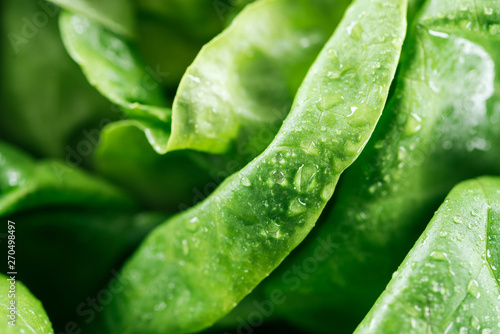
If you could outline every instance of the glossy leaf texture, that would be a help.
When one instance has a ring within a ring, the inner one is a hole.
[[[0,303],[0,315],[3,320],[0,324],[0,331],[5,334],[32,333],[40,333],[53,334],[54,330],[52,329],[50,321],[41,303],[28,289],[21,281],[15,281],[15,289],[16,299],[9,298],[8,292],[11,287],[11,281],[9,281],[10,276],[0,274]],[[15,314],[15,326],[9,325],[10,317],[10,311],[8,308],[12,300],[15,300],[17,314]]]
[[[117,34],[122,35],[128,38],[134,38],[136,34],[135,9],[132,0],[109,0],[105,1],[93,0],[48,0],[69,11],[82,14],[97,22]]]
[[[205,46],[185,74],[180,84],[173,106],[172,134],[168,146],[168,150],[189,149],[213,153],[225,153],[233,151],[240,155],[245,155],[248,161],[258,155],[271,141],[289,110],[297,90],[310,66],[333,31],[350,1],[302,0],[298,1],[282,0],[262,0],[246,7],[225,31]]]
[[[1,2],[1,37],[0,79],[2,107],[0,109],[0,137],[13,143],[37,155],[64,159],[70,149],[75,149],[81,138],[83,129],[98,128],[102,119],[116,119],[115,113],[111,110],[108,102],[89,85],[78,67],[67,54],[61,41],[57,26],[57,18],[58,8],[46,1],[24,1],[6,0]]]
[[[127,283],[123,293],[118,293],[102,314],[102,327],[95,330],[125,333],[164,333],[193,332],[208,327],[228,312],[281,262],[304,238],[313,226],[333,192],[340,173],[356,159],[370,136],[381,114],[397,65],[406,28],[406,1],[378,1],[358,0],[348,11],[344,19],[312,67],[300,89],[291,112],[273,143],[258,157],[240,171],[224,181],[211,196],[193,208],[176,216],[152,232],[124,267],[121,278]],[[326,98],[326,92],[345,97],[334,101]],[[365,66],[366,59],[378,60],[378,65]],[[336,77],[329,74],[342,68],[347,69]],[[381,34],[388,37],[385,42],[378,41]],[[364,55],[356,51],[361,48],[368,51]],[[357,25],[355,34],[349,27]],[[347,52],[335,53],[339,48]]]
[[[500,249],[498,242],[500,229],[500,178],[485,177],[479,179],[468,181],[456,186],[439,209],[427,228],[413,247],[374,306],[354,333],[360,334],[393,333],[493,333],[497,331],[500,320],[500,293],[498,288]]]
[[[153,74],[147,71],[147,67],[138,56],[133,46],[121,37],[115,34],[81,14],[75,14],[68,12],[62,12],[60,16],[60,25],[62,37],[67,50],[72,57],[82,68],[89,82],[111,101],[124,109],[125,113],[132,117],[145,118],[166,122],[170,121],[170,111],[166,107],[166,102]]]
[[[264,297],[256,295],[257,300],[268,300],[275,289],[283,292],[287,302],[276,306],[275,316],[284,317],[297,325],[323,332],[330,332],[332,321],[345,324],[352,331],[369,309],[401,261],[424,227],[422,222],[428,221],[439,204],[454,185],[462,180],[486,174],[500,174],[500,154],[496,148],[500,142],[500,132],[498,128],[500,99],[498,38],[487,25],[472,24],[469,30],[464,23],[456,22],[452,29],[440,29],[441,25],[434,25],[443,14],[433,11],[431,2],[425,9],[410,35],[394,93],[373,136],[360,157],[343,176],[336,192],[336,198],[318,226],[303,244],[302,248],[290,256],[261,288]],[[477,1],[478,7],[467,9],[471,18],[494,25],[495,11],[490,16]],[[457,16],[456,6],[448,6],[448,17]],[[365,278],[369,271],[370,279]]]
[[[141,240],[150,230],[166,219],[167,215],[155,213],[139,213],[130,198],[105,182],[56,161],[35,161],[22,152],[4,143],[0,143],[0,219],[15,221],[16,252],[15,257],[18,274],[17,278],[26,283],[38,297],[42,298],[56,328],[64,327],[70,317],[81,318],[75,313],[79,304],[85,302],[111,273],[111,269],[117,269],[122,260]],[[1,242],[2,250],[7,253],[7,242]]]
[[[262,57],[248,57],[239,50],[239,45],[249,44],[251,50],[268,45],[279,44],[273,57],[275,63],[280,63],[279,56],[288,56],[288,77],[295,76],[294,89],[290,89],[285,98],[275,89],[266,94],[267,102],[256,93],[246,97],[238,96],[231,97],[231,101],[197,99],[192,104],[197,108],[209,103],[221,102],[218,108],[233,108],[229,103],[237,104],[244,100],[246,105],[255,106],[255,110],[261,108],[262,103],[271,103],[276,109],[261,112],[261,121],[272,126],[259,128],[259,133],[247,133],[240,138],[241,145],[235,153],[218,158],[202,152],[172,152],[164,156],[155,156],[140,137],[140,131],[144,131],[157,152],[163,153],[166,146],[162,143],[170,138],[166,132],[161,141],[147,133],[152,129],[149,121],[137,120],[114,123],[105,129],[94,159],[95,167],[99,172],[135,193],[146,203],[155,208],[166,208],[173,212],[192,206],[211,193],[224,178],[237,171],[262,151],[274,135],[288,111],[297,87],[345,8],[347,1],[326,5],[324,0],[314,3],[300,2],[284,13],[275,13],[283,8],[286,1],[265,1],[249,14],[241,13],[237,26],[230,28],[207,47],[209,53],[203,51],[194,67],[203,67],[211,77],[221,68],[226,75],[230,75],[222,62],[214,64],[221,51],[229,61],[232,57],[242,76],[253,76],[255,80],[245,83],[246,89],[269,90],[261,84],[260,75],[270,78],[273,85],[283,87],[289,84],[281,82],[281,75],[275,71],[268,74],[265,68],[256,74],[254,70],[266,62]],[[199,17],[202,13],[187,11],[196,3],[163,3],[165,12],[149,1],[138,7],[145,12],[139,15],[139,31],[141,35],[138,45],[151,66],[170,73],[160,78],[162,86],[177,77],[176,73],[171,73],[169,69],[184,67],[166,63],[172,60],[175,38],[171,41],[170,27],[162,20],[169,16],[175,7],[183,14],[186,7],[187,19]],[[292,49],[286,38],[292,37],[296,47],[299,39],[316,36],[313,44],[306,48]],[[184,84],[185,89],[180,89],[179,95],[200,95],[207,89]],[[311,12],[322,12],[320,16],[312,14],[303,24],[299,18],[301,9],[307,9]],[[269,16],[268,11],[281,17],[283,22],[278,24]],[[257,36],[251,27],[254,23],[263,27]],[[158,48],[166,38],[170,41],[165,50]],[[334,24],[324,22],[329,15],[333,18]],[[259,42],[258,36],[269,38],[268,42]],[[123,145],[126,136],[134,136],[134,140],[127,139],[127,145]],[[257,138],[258,146],[251,143],[250,138]],[[265,28],[272,28],[270,34],[261,31]],[[203,6],[220,5],[206,2]],[[289,12],[294,14],[293,18],[286,17]],[[237,12],[238,7],[233,7],[231,13]],[[325,12],[320,11],[326,6],[330,9]],[[217,88],[225,88],[221,81]],[[136,177],[128,177],[133,172]],[[323,18],[317,22],[316,17]],[[183,41],[189,38],[184,36]]]

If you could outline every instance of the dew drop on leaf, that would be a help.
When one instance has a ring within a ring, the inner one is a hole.
[[[480,296],[479,285],[477,281],[473,279],[472,279],[468,282],[467,289],[467,293],[476,298],[479,298]]]
[[[251,181],[246,177],[242,177],[241,180],[241,184],[246,187],[252,186],[251,185]]]

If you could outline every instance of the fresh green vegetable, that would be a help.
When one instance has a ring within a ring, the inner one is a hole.
[[[49,320],[41,302],[33,296],[27,288],[19,281],[16,280],[13,287],[9,276],[0,274],[0,290],[2,293],[0,296],[0,303],[1,309],[0,313],[2,321],[0,324],[0,331],[5,334],[24,333],[54,333]],[[15,303],[15,319],[10,325],[8,321],[12,321],[10,317],[11,313],[9,308],[13,299],[9,297],[8,293],[12,288],[16,296]]]
[[[220,170],[215,166],[210,165],[207,171],[203,168],[193,164],[193,159],[182,153],[161,157],[165,153],[170,130],[170,109],[166,108],[166,103],[160,84],[169,73],[157,71],[158,67],[152,67],[144,63],[137,50],[137,45],[112,32],[81,14],[62,13],[60,23],[63,39],[70,54],[82,67],[89,81],[99,89],[110,100],[122,108],[130,120],[115,122],[104,128],[93,161],[94,168],[122,186],[135,193],[137,198],[147,203],[148,207],[167,209],[171,211],[178,211],[180,207],[192,205],[193,189],[202,188],[211,180],[209,173]],[[145,145],[142,136],[146,138],[150,146]],[[136,178],[130,179],[129,172],[134,174]],[[188,178],[190,182],[179,182]],[[129,145],[123,145],[125,139]],[[151,147],[159,154],[152,152]],[[207,159],[203,156],[197,159]]]
[[[146,73],[146,68],[150,71],[155,69],[145,66],[135,54],[133,46],[96,24],[75,14],[71,22],[68,15],[61,17],[61,28],[66,45],[75,60],[82,65],[89,79],[109,98],[129,111],[134,121],[111,124],[105,131],[94,160],[96,170],[137,193],[140,198],[156,207],[173,208],[192,204],[193,189],[206,188],[207,182],[215,183],[207,176],[217,174],[228,175],[240,169],[244,163],[259,154],[271,140],[291,104],[295,92],[310,64],[335,26],[331,21],[337,22],[348,1],[327,4],[323,1],[305,2],[291,6],[283,1],[265,1],[247,14],[243,13],[237,24],[219,37],[221,41],[208,48],[209,52],[200,54],[199,61],[204,69],[213,66],[214,56],[223,52],[228,59],[239,59],[236,69],[244,75],[250,73],[270,59],[275,63],[285,66],[278,71],[265,72],[266,68],[258,73],[268,75],[269,81],[278,87],[283,77],[287,80],[282,89],[287,91],[281,98],[272,91],[262,98],[261,80],[241,82],[242,90],[255,91],[246,99],[246,104],[262,110],[259,123],[253,124],[250,132],[241,138],[238,150],[241,154],[225,162],[207,163],[208,173],[193,165],[193,159],[207,161],[206,155],[185,157],[182,153],[164,157],[156,156],[142,143],[138,130],[142,130],[149,142],[158,153],[164,154],[169,134],[170,110],[158,109],[152,105],[165,105],[158,100],[160,82],[171,75],[166,73]],[[261,25],[273,28],[270,32],[263,31],[257,36],[248,34],[252,20],[258,19]],[[273,54],[264,57],[247,57],[248,52],[259,53],[268,46],[259,40],[275,43]],[[139,111],[130,112],[136,105],[131,105],[130,95],[137,100],[151,102],[146,106],[141,106]],[[182,85],[180,96],[195,94],[197,87]],[[230,108],[237,103],[235,98],[230,101],[220,101],[220,108]],[[233,41],[238,41],[239,45],[249,44],[248,50],[243,52],[236,46],[232,46]],[[121,145],[124,137],[133,135],[135,139],[125,146]],[[179,184],[180,180],[191,180],[190,175],[201,175],[184,185]],[[221,81],[207,72],[207,80]],[[81,20],[85,20],[88,30],[81,30]],[[309,19],[304,21],[299,17],[307,11]],[[252,132],[259,131],[257,141],[253,140]],[[133,70],[122,68],[121,63],[127,63]],[[280,15],[283,21],[276,25],[276,15]],[[219,93],[214,89],[211,93],[216,100]],[[128,177],[130,170],[137,176],[133,179]],[[108,45],[117,45],[117,50],[110,50]],[[142,116],[162,119],[136,119]],[[279,61],[279,57],[288,58],[287,62]],[[197,99],[200,106],[207,103]],[[281,11],[286,7],[288,15]],[[228,89],[221,83],[220,89]],[[222,179],[217,177],[216,184]]]
[[[126,254],[154,227],[167,217],[163,214],[149,213],[138,213],[130,198],[105,182],[55,161],[36,162],[22,152],[0,142],[0,218],[14,221],[16,225],[14,235],[16,244],[14,257],[18,274],[16,278],[28,284],[35,294],[46,301],[45,305],[55,324],[63,322],[72,316],[80,303],[98,288],[101,283],[119,263]],[[1,247],[7,252],[7,248]]]
[[[498,331],[500,294],[498,288],[500,250],[498,240],[500,217],[500,179],[486,177],[465,182],[455,187],[449,195],[391,280],[387,288],[355,332],[360,334],[391,333],[493,333]]]
[[[432,20],[428,13],[435,13],[430,5],[418,20],[407,42],[406,61],[400,71],[395,92],[384,113],[376,131],[360,157],[344,175],[331,208],[319,226],[305,242],[302,249],[291,255],[262,288],[264,295],[255,298],[268,300],[273,290],[278,289],[284,293],[287,302],[278,306],[274,315],[284,317],[302,326],[329,333],[333,319],[344,324],[350,323],[351,331],[368,310],[424,227],[423,222],[428,221],[438,204],[456,183],[475,176],[500,173],[500,153],[495,148],[500,141],[500,132],[494,124],[499,121],[500,85],[497,66],[500,58],[496,45],[498,38],[491,34],[489,27],[472,25],[471,31],[458,23],[448,30],[441,29],[438,19]],[[480,21],[495,18],[480,7],[466,9],[470,16]],[[315,256],[320,240],[329,241],[328,257],[319,259]],[[317,268],[311,272],[305,271],[310,259],[315,259]],[[454,6],[448,6],[448,16],[458,15]],[[366,280],[366,272],[370,272],[370,279]]]
[[[223,316],[271,272],[308,233],[332,194],[340,173],[354,161],[370,136],[383,108],[396,67],[406,27],[406,1],[387,1],[375,2],[360,0],[353,5],[309,72],[297,95],[292,111],[272,144],[258,157],[243,169],[226,180],[213,194],[200,204],[170,220],[150,234],[136,253],[126,264],[122,273],[127,282],[125,293],[118,293],[104,313],[104,331],[127,333],[192,332],[205,328]],[[361,66],[367,58],[375,62],[369,66]],[[332,92],[337,99],[326,98],[325,92]],[[381,34],[388,35],[382,44],[377,37]],[[368,54],[353,52],[359,48],[367,50]],[[352,52],[338,53],[341,48]],[[364,15],[367,7],[371,15]],[[156,313],[145,312],[154,309]]]
[[[7,144],[0,142],[0,215],[6,215],[16,211],[31,209],[54,204],[76,205],[83,204],[96,207],[119,208],[132,207],[133,203],[131,199],[116,188],[103,181],[93,178],[77,169],[69,167],[57,161],[48,161],[36,162],[25,154]]]
[[[98,129],[103,119],[111,120],[116,118],[109,105],[87,82],[77,66],[66,53],[57,29],[57,8],[49,3],[30,0],[26,1],[5,0],[1,2],[1,26],[2,32],[0,66],[0,96],[2,103],[0,110],[0,138],[30,151],[39,156],[65,159],[71,150],[77,150],[77,144],[82,136],[82,130]],[[80,155],[81,165],[88,156]],[[43,21],[33,21],[34,17]]]
[[[263,0],[247,7],[224,32],[205,46],[183,77],[173,105],[172,135],[168,145],[168,150],[191,149],[215,153],[222,153],[237,149],[239,154],[247,154],[249,159],[255,157],[269,144],[289,110],[296,92],[307,70],[330,35],[349,1],[302,0],[298,1],[282,0]]]
[[[94,0],[6,0],[1,3],[0,99],[0,220],[17,226],[6,235],[0,226],[0,245],[15,256],[15,264],[0,266],[2,273],[16,271],[17,285],[26,284],[37,300],[22,286],[17,321],[32,327],[0,327],[0,331],[9,333],[44,332],[151,334],[207,332],[260,333],[366,333],[497,333],[499,319],[495,230],[500,176],[500,95],[499,68],[500,4],[498,0],[354,0],[210,0],[134,0],[101,2]],[[8,281],[1,275],[0,304],[10,303]],[[435,210],[456,185],[445,203],[422,235]]]
[[[170,120],[170,111],[164,107],[166,103],[161,93],[160,86],[156,84],[155,79],[146,69],[146,65],[142,63],[131,46],[121,38],[82,15],[63,12],[60,18],[60,23],[63,40],[68,51],[74,60],[82,66],[90,83],[94,85],[113,102],[123,108],[131,117],[146,118],[165,122]]]

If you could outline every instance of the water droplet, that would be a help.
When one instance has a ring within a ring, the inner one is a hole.
[[[401,48],[403,40],[401,40],[403,39],[398,37],[398,38],[393,39],[391,43],[394,48],[394,49],[399,50]]]
[[[342,71],[338,71],[334,70],[336,71],[330,71],[327,73],[327,77],[330,79],[337,79],[341,77],[342,73]]]
[[[437,261],[448,261],[447,254],[443,252],[439,251],[433,251],[430,255],[431,258]]]
[[[274,157],[273,156],[272,162],[277,163],[283,164],[285,161],[283,154],[284,153],[278,152],[277,152]]]
[[[275,169],[272,173],[272,177],[275,182],[281,185],[283,185],[286,183],[286,179],[285,175],[282,171],[276,170]]]
[[[473,315],[470,320],[470,324],[473,329],[478,330],[479,330],[481,326],[480,325],[479,319]]]
[[[471,279],[468,283],[467,288],[467,292],[472,296],[476,298],[479,298],[480,296],[479,285],[477,281],[473,279]]]
[[[418,115],[412,112],[406,124],[405,133],[407,135],[412,135],[420,131],[422,127],[422,118]]]
[[[446,39],[449,38],[449,34],[445,33],[432,30],[428,30],[429,34],[433,36]]]
[[[335,184],[331,184],[326,186],[325,186],[322,191],[321,196],[324,201],[329,201],[333,193],[335,188]]]
[[[190,219],[188,225],[187,223],[186,228],[190,231],[195,231],[197,229],[199,220],[198,217],[194,217]]]
[[[461,224],[462,222],[462,218],[458,216],[456,216],[453,218],[453,222],[457,224]]]
[[[459,25],[462,29],[467,30],[469,30],[470,31],[472,27],[472,22],[468,20],[461,20],[459,23]]]
[[[281,226],[275,222],[273,221],[270,222],[269,221],[263,234],[267,236],[270,236],[276,238],[280,238],[281,236]]]
[[[444,231],[442,231],[438,234],[442,237],[446,237],[448,234],[448,232]]]
[[[187,78],[188,78],[192,81],[196,83],[201,83],[201,79],[198,77],[194,76],[190,74],[187,74]]]
[[[348,33],[351,38],[357,41],[362,37],[363,29],[359,22],[353,22],[347,27],[347,31]]]
[[[445,329],[443,334],[447,334],[450,333],[450,329],[451,330],[453,326],[453,322],[449,322],[451,323],[445,328],[447,329]]]
[[[345,117],[351,117],[358,109],[358,107],[354,106],[353,105],[350,109],[351,112]]]
[[[241,180],[241,184],[246,187],[250,187],[252,184],[250,180],[246,177],[242,177]]]
[[[343,101],[343,97],[339,94],[330,94],[326,95],[326,94],[321,97],[321,99],[316,102],[316,106],[321,110],[330,110],[334,107],[336,106]]]
[[[301,214],[307,211],[307,206],[305,202],[299,198],[296,198],[290,202],[289,210],[288,212],[290,217],[295,216]]]
[[[294,179],[294,186],[296,190],[300,193],[304,193],[312,189],[316,184],[315,176],[318,170],[318,168],[314,165],[309,164],[307,165],[302,165],[299,169]]]

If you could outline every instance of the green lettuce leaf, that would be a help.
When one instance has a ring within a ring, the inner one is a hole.
[[[498,330],[500,301],[500,295],[498,287],[500,259],[499,235],[500,231],[500,178],[486,177],[465,182],[455,187],[437,212],[427,228],[413,247],[374,306],[356,330],[356,334],[368,333],[372,334],[413,333],[493,333]]]
[[[152,74],[147,72],[146,66],[137,55],[134,47],[120,37],[82,15],[63,12],[60,17],[60,22],[62,37],[67,50],[74,60],[81,66],[89,81],[93,85],[112,102],[122,107],[129,116],[141,118],[152,118],[166,122],[171,118],[168,109],[162,108],[166,102]]]
[[[184,76],[180,84],[173,106],[172,134],[168,146],[168,150],[189,149],[213,153],[224,153],[235,150],[239,155],[246,154],[248,161],[259,154],[271,141],[289,110],[295,95],[309,67],[341,18],[349,1],[302,0],[298,1],[280,0],[261,0],[247,7],[224,32],[204,47]]]
[[[133,208],[134,204],[128,195],[124,194],[115,187],[101,180],[91,176],[75,168],[70,167],[60,162],[51,160],[36,162],[24,153],[5,143],[0,142],[0,215],[10,214],[15,211],[31,209],[51,205],[55,203],[69,205],[80,205],[111,208]]]
[[[54,332],[49,319],[41,303],[26,287],[22,282],[15,280],[15,299],[9,298],[8,292],[11,286],[10,276],[0,274],[0,291],[2,291],[0,298],[0,314],[3,321],[0,324],[0,331],[5,334],[32,333],[42,333],[53,334]],[[16,311],[15,318],[15,326],[9,325],[9,321],[11,321],[9,308],[12,300],[15,300]]]
[[[76,148],[75,143],[78,143],[83,129],[97,128],[102,119],[116,119],[116,114],[111,109],[109,103],[89,85],[78,67],[67,54],[60,39],[56,16],[59,10],[55,6],[44,1],[24,1],[6,0],[1,2],[1,46],[2,54],[0,58],[0,96],[2,103],[0,110],[0,137],[28,150],[36,155],[63,159],[68,153],[68,148]]]
[[[211,196],[198,205],[174,217],[152,232],[122,270],[122,276],[127,288],[116,295],[102,314],[102,324],[95,331],[130,333],[193,332],[208,327],[228,312],[281,262],[303,239],[312,228],[333,192],[340,174],[356,159],[368,140],[382,112],[397,65],[406,27],[406,1],[376,1],[360,0],[355,2],[309,72],[296,98],[291,112],[277,136],[268,149],[244,168],[224,181]],[[335,93],[340,98],[332,101],[325,93]],[[337,77],[329,73],[345,69]],[[385,41],[379,41],[379,35],[387,35]],[[367,66],[367,58],[374,62]],[[339,49],[351,51],[340,53]]]
[[[137,54],[134,46],[120,37],[82,15],[63,12],[60,17],[61,32],[66,48],[74,60],[81,66],[89,81],[94,86],[111,101],[121,107],[128,117],[151,120],[155,122],[154,130],[151,129],[148,138],[155,149],[161,154],[166,153],[166,146],[159,145],[170,132],[170,125],[171,111],[166,106],[166,102],[158,82],[158,73],[151,72],[151,68],[146,66]]]
[[[284,317],[297,325],[323,332],[330,332],[332,321],[343,323],[352,331],[374,302],[410,247],[415,241],[436,208],[453,186],[462,180],[486,174],[500,174],[500,153],[495,148],[500,141],[500,131],[497,125],[500,120],[500,82],[498,36],[491,33],[496,11],[489,15],[477,0],[477,7],[467,7],[468,16],[476,22],[489,22],[489,26],[473,24],[467,28],[459,21],[455,21],[453,29],[441,30],[439,20],[443,13],[433,11],[431,2],[414,27],[407,44],[405,62],[400,70],[394,94],[384,113],[376,131],[360,157],[344,175],[336,192],[336,199],[318,227],[304,244],[303,248],[292,254],[261,288],[265,297],[256,296],[257,302],[263,299],[268,300],[271,293],[277,289],[283,293],[287,302],[276,306],[275,316]],[[456,7],[449,5],[447,17],[457,16]],[[366,280],[366,273],[370,273],[370,279]]]
[[[78,305],[91,295],[119,264],[125,255],[132,250],[151,229],[166,219],[167,215],[154,213],[139,213],[134,202],[128,196],[107,183],[76,169],[55,161],[36,161],[17,149],[0,142],[0,216],[4,221],[9,220],[16,222],[16,267],[19,279],[28,284],[34,293],[43,300],[56,328],[63,327],[70,317],[75,316]],[[7,252],[7,242],[1,248]]]

